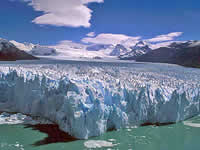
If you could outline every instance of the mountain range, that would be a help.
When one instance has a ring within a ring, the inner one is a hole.
[[[200,68],[200,41],[187,41],[185,42],[173,43],[167,47],[162,47],[151,51],[147,53],[136,58],[136,61],[143,62],[154,62],[165,63],[176,64],[188,67],[196,67]]]
[[[107,58],[111,57],[112,58],[135,56],[139,56],[146,53],[147,52],[151,49],[147,43],[143,41],[141,41],[135,44],[133,42],[132,46],[128,46],[124,44],[123,43],[114,45],[110,44],[96,44],[86,45],[78,43],[75,43],[71,41],[65,41],[56,45],[52,46],[42,46],[37,44],[35,45],[31,43],[21,43],[14,41],[9,41],[12,43],[17,47],[22,50],[23,50],[32,55],[41,56],[55,56],[59,57],[72,58],[84,58],[82,57],[89,58],[94,58],[98,57]]]
[[[37,57],[50,57],[55,59],[84,58],[101,59],[108,58],[126,60],[134,60],[140,62],[148,62],[167,63],[176,64],[185,66],[190,67],[200,67],[200,41],[186,41],[170,42],[166,45],[162,47],[154,48],[155,46],[145,41],[140,41],[135,43],[131,46],[123,45],[123,43],[115,45],[98,44],[86,45],[78,43],[75,43],[71,41],[63,41],[63,42],[53,46],[42,46],[37,44],[27,43],[21,43],[14,41],[9,41],[4,39],[0,39],[0,60],[14,60],[33,59],[37,59]]]
[[[149,44],[143,41],[139,41],[141,42],[136,43],[136,45],[135,45],[131,47],[130,46],[131,51],[119,56],[120,59],[125,60],[133,60],[137,58],[137,57],[147,53],[152,50],[149,46]]]

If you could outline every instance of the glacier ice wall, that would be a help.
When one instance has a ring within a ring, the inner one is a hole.
[[[61,129],[75,137],[82,139],[86,139],[93,136],[98,136],[110,129],[117,129],[135,125],[139,125],[145,123],[161,123],[178,122],[199,114],[200,110],[200,70],[181,67],[175,65],[159,64],[123,64],[85,63],[73,64],[31,64],[27,65],[23,64],[5,64],[0,66],[0,111],[13,112],[17,112],[34,116],[38,116],[49,119],[51,121],[58,124]]]

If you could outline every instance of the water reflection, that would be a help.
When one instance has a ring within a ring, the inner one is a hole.
[[[42,140],[38,141],[33,144],[33,146],[39,146],[48,144],[57,143],[70,142],[78,140],[78,139],[75,138],[68,134],[64,132],[59,129],[58,125],[52,124],[43,125],[39,124],[40,125],[26,125],[25,128],[32,128],[33,130],[37,130],[48,135],[47,137]]]

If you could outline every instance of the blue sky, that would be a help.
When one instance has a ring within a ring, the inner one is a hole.
[[[27,42],[38,43],[48,45],[54,44],[64,40],[71,40],[79,43],[89,32],[93,32],[97,35],[105,33],[126,35],[132,37],[141,37],[141,39],[150,39],[160,35],[176,32],[183,32],[183,34],[179,36],[175,36],[172,40],[200,40],[200,0],[169,0],[165,1],[157,0],[81,0],[32,0],[32,4],[30,7],[31,0],[28,0],[30,2],[22,2],[27,0],[1,0],[0,9],[0,37],[21,42]],[[74,9],[76,6],[80,6],[80,10],[78,12]],[[48,13],[51,15],[43,16]],[[57,16],[54,14],[60,14]],[[57,4],[53,3],[57,2]]]

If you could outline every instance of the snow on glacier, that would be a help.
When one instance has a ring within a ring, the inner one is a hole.
[[[82,139],[86,139],[93,136],[98,136],[110,129],[116,129],[148,123],[163,123],[176,122],[184,120],[199,114],[200,102],[200,69],[186,68],[177,65],[142,63],[117,63],[95,62],[58,61],[57,61],[52,62],[30,63],[27,64],[19,62],[15,64],[3,63],[0,66],[0,111],[11,112],[16,112],[33,116],[39,116],[47,119],[59,125],[59,128],[75,137]]]

